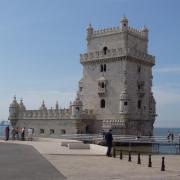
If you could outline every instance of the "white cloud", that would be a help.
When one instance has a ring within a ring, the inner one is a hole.
[[[163,68],[158,68],[154,69],[154,72],[163,73],[180,73],[180,67],[161,67]]]

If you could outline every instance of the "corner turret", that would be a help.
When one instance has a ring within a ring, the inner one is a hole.
[[[120,94],[120,108],[119,113],[122,115],[127,115],[129,112],[129,100],[130,102],[129,96],[126,89]]]
[[[45,105],[44,100],[43,100],[42,104],[39,110],[46,111],[47,111],[47,109]]]
[[[124,15],[122,19],[121,18],[121,22],[120,26],[123,32],[124,31],[128,29],[128,20]]]
[[[72,113],[71,114],[71,118],[78,118],[80,115],[81,114],[83,105],[81,100],[80,99],[78,92],[77,94],[77,98],[76,99],[71,106]]]
[[[89,42],[93,35],[93,28],[91,24],[92,23],[90,23],[87,29],[87,41],[89,45]]]
[[[14,98],[12,102],[9,107],[9,118],[8,118],[10,121],[13,127],[15,127],[16,124],[18,119],[19,109],[20,107],[18,103],[17,104],[16,96],[14,96]]]
[[[23,99],[21,99],[19,105],[19,110],[21,111],[25,111],[26,109],[25,105],[23,103]]]

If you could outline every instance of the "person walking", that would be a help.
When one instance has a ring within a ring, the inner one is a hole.
[[[7,141],[9,140],[9,132],[10,130],[8,125],[5,129],[6,142]]]
[[[111,154],[112,145],[113,139],[112,133],[112,129],[110,129],[108,133],[107,133],[105,137],[107,145],[108,146],[106,155],[109,157],[113,156]]]

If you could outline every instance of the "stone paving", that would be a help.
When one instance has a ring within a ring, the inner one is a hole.
[[[165,155],[165,171],[161,172],[161,161],[162,155],[156,155],[152,156],[152,168],[148,168],[148,156],[141,156],[141,165],[137,165],[137,156],[132,155],[132,162],[128,162],[128,157],[124,156],[122,161],[119,157],[115,158],[111,158],[104,156],[106,149],[105,147],[97,146],[92,146],[91,150],[70,150],[66,147],[60,146],[61,140],[53,139],[47,139],[45,140],[41,139],[40,141],[28,142],[17,141],[8,143],[15,143],[32,145],[36,149],[58,170],[66,177],[70,180],[142,180],[180,180],[180,155]]]
[[[51,164],[37,151],[31,146],[5,143],[0,143],[0,179],[3,180],[55,180],[65,180],[66,178]]]

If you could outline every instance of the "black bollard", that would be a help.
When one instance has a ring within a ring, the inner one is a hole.
[[[131,152],[129,150],[129,156],[128,161],[131,162]]]
[[[161,171],[165,171],[165,164],[164,159],[166,158],[162,157],[162,160]]]
[[[148,167],[152,167],[151,156],[149,153],[149,158]]]
[[[120,159],[123,159],[122,149],[121,151],[120,149]]]
[[[116,158],[116,150],[117,149],[113,148],[113,158]]]
[[[138,160],[137,164],[141,164],[140,151],[138,154]]]

